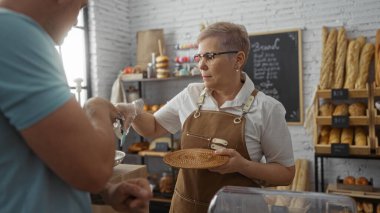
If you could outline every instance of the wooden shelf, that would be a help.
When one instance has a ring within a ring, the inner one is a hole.
[[[380,87],[375,87],[373,84],[373,95],[376,96],[380,96]]]
[[[369,116],[350,116],[349,119],[349,124],[350,126],[361,125],[369,125]],[[331,125],[332,123],[332,116],[317,116],[316,119],[317,124],[320,125]]]
[[[369,96],[369,90],[367,89],[349,89],[348,92],[348,98],[368,98]],[[324,90],[318,90],[317,93],[317,97],[321,98],[330,99],[331,99],[331,89],[328,89]]]
[[[349,197],[359,198],[376,199],[380,200],[380,190],[379,188],[375,188],[373,192],[359,191],[348,190],[342,189],[338,189],[336,185],[337,184],[328,184],[328,186],[326,190],[327,193],[340,195],[351,196]]]

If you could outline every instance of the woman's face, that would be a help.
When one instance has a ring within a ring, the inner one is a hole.
[[[217,37],[208,37],[199,42],[198,46],[199,56],[200,54],[198,65],[202,75],[203,81],[206,87],[212,89],[216,90],[225,88],[229,86],[232,82],[236,80],[240,81],[240,72],[236,72],[236,54],[233,50],[221,48],[221,40]],[[231,52],[233,53],[228,53],[216,55],[212,57],[207,57],[207,55],[211,56],[214,54],[212,53]]]

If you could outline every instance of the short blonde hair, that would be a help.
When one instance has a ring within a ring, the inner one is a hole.
[[[210,25],[202,31],[198,37],[197,42],[198,43],[207,38],[212,37],[218,37],[221,41],[221,47],[226,51],[231,51],[235,50],[242,51],[245,53],[247,60],[250,49],[250,43],[248,35],[246,28],[242,25],[232,23],[228,22],[217,22]]]

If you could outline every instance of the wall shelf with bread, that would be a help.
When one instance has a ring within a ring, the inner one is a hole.
[[[375,107],[375,103],[376,99],[380,100],[380,64],[378,71],[374,73],[379,76],[379,84],[373,84],[371,66],[374,57],[375,47],[366,37],[362,36],[354,38],[347,38],[346,31],[343,27],[335,28],[322,27],[322,58],[320,79],[313,103],[314,115],[313,139],[315,151],[315,187],[317,192],[319,190],[324,191],[324,160],[331,158],[364,159],[375,160],[380,160],[380,156],[375,154],[376,146],[378,146],[377,137],[380,137],[380,117]],[[353,189],[343,189],[338,187],[340,183],[337,180],[337,183],[327,184],[327,193],[348,194],[353,197],[357,196],[360,198],[372,198],[373,194],[369,195]],[[370,192],[375,194],[375,199],[380,198],[380,192]]]
[[[323,26],[322,33],[323,50],[320,79],[314,104],[315,123],[314,134],[314,141],[315,153],[320,154],[365,155],[371,155],[372,143],[372,134],[374,126],[372,119],[373,115],[372,98],[372,86],[369,82],[370,66],[374,53],[374,45],[369,42],[364,36],[348,39],[346,35],[346,30],[342,27],[329,29]],[[341,150],[341,153],[335,153]]]

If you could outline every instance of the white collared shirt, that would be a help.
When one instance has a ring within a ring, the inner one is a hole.
[[[291,138],[285,118],[285,109],[280,102],[271,97],[259,91],[249,111],[245,116],[246,120],[245,129],[245,141],[251,160],[256,161],[260,161],[264,155],[267,162],[273,162],[281,164],[288,167],[294,165],[294,159]],[[181,130],[186,119],[191,113],[197,109],[197,104],[198,98],[204,87],[204,83],[191,83],[182,91],[161,108],[154,115],[158,123],[168,131],[174,134],[178,131]],[[242,107],[247,99],[252,93],[255,88],[253,83],[247,75],[244,73],[246,79],[242,87],[239,92],[233,100],[227,101],[219,108],[216,101],[211,95],[211,91],[206,91],[206,95],[202,110],[210,110],[227,112],[238,115],[242,115]]]

